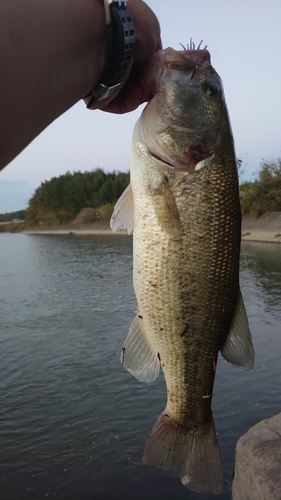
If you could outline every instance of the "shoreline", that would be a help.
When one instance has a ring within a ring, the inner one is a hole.
[[[281,243],[281,212],[274,212],[270,213],[266,212],[257,219],[253,217],[249,216],[244,216],[242,222],[241,235],[242,241],[260,242],[269,243]]]
[[[281,212],[274,212],[272,213],[266,213],[257,219],[250,216],[244,216],[242,221],[241,236],[242,241],[269,243],[281,244]],[[73,225],[42,227],[38,226],[24,229],[21,231],[15,231],[16,234],[39,235],[93,235],[128,235],[127,230],[112,232],[108,223],[104,221],[103,223],[95,224],[89,224]],[[9,233],[14,233],[14,231],[9,231]]]
[[[114,232],[110,229],[57,229],[53,228],[48,230],[29,230],[21,231],[20,235],[21,234],[34,235],[74,235],[78,236],[93,235],[128,235],[127,231],[118,231]],[[270,243],[281,244],[281,232],[277,233],[274,231],[268,231],[256,230],[248,231],[242,230],[241,239],[242,241]]]
[[[241,241],[263,243],[268,243],[281,244],[281,233],[279,234],[275,232],[269,231],[260,231],[244,232],[244,234],[242,230],[241,239]]]
[[[65,229],[61,229],[54,228],[46,230],[35,229],[25,230],[21,231],[20,234],[26,234],[37,235],[35,234],[44,235],[99,235],[128,235],[127,231],[118,231],[114,232],[109,228],[79,229],[71,229],[73,228]]]

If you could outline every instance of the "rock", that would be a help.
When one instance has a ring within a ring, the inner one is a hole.
[[[247,433],[239,439],[236,446],[235,465],[234,477],[232,489],[232,500],[281,500],[281,413],[269,419],[263,420],[256,425],[249,429]]]

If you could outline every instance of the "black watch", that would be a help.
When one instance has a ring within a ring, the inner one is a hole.
[[[130,12],[127,7],[127,0],[120,1],[108,0],[103,0],[105,11],[105,17],[108,28],[108,38],[105,65],[101,80],[85,98],[91,97],[86,107],[89,109],[95,109],[102,100],[110,96],[121,84],[121,78],[129,63],[132,57],[135,39],[134,32],[134,27]]]

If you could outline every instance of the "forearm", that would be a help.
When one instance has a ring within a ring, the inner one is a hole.
[[[47,126],[89,92],[99,80],[102,74],[107,34],[103,6],[99,0],[1,0],[0,9],[0,170],[10,161]]]

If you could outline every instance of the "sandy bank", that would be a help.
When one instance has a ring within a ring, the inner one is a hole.
[[[21,233],[26,234],[51,235],[102,235],[111,235],[115,234],[122,235],[128,235],[127,231],[118,231],[115,233],[112,232],[109,225],[109,220],[107,221],[98,222],[92,223],[70,223],[65,225],[49,226],[37,226],[25,228]]]
[[[58,227],[53,227],[41,229],[39,228],[33,228],[22,231],[23,234],[37,234],[46,235],[50,234],[55,235],[55,234],[60,235],[103,235],[101,234],[108,235],[118,234],[121,235],[128,235],[127,231],[118,231],[114,234],[108,226],[100,226],[96,225],[93,227],[89,226],[89,227],[76,228],[70,227],[66,227],[62,228]]]
[[[114,233],[109,229],[105,230],[94,229],[90,230],[76,230],[78,229],[72,230],[51,229],[49,230],[30,230],[22,231],[21,234],[25,234],[52,235],[99,235],[103,234],[106,235],[112,235],[116,234],[120,235],[127,235],[127,231],[118,231]]]
[[[265,242],[274,243],[281,243],[281,212],[275,212],[271,213],[266,213],[257,219],[249,216],[244,216],[242,223],[242,240],[247,241]]]
[[[260,242],[281,243],[281,212],[275,212],[273,213],[266,213],[257,219],[249,216],[244,216],[242,223],[242,240],[247,241]],[[37,226],[37,227],[25,229],[20,233],[29,234],[37,234],[46,235],[50,234],[65,235],[111,235],[116,234],[123,235],[127,235],[127,231],[119,231],[114,233],[109,229],[109,224],[103,223],[105,224],[91,224],[74,226],[72,225],[65,226],[43,227]]]

